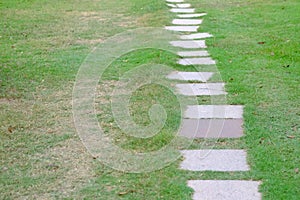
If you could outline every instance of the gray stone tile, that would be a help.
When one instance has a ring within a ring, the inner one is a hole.
[[[261,200],[262,198],[261,193],[259,193],[259,188],[260,182],[256,181],[230,180],[188,180],[188,186],[192,188],[195,192],[193,196],[193,200]]]
[[[185,1],[183,0],[166,0],[166,2],[175,3],[181,3]]]
[[[207,13],[197,13],[195,14],[181,14],[177,15],[178,17],[183,18],[190,18],[201,17],[207,15]]]
[[[185,32],[197,32],[197,31],[199,27],[200,26],[165,26],[165,29],[168,30],[174,31]]]
[[[184,35],[180,36],[180,39],[202,39],[212,37],[214,36],[208,33],[196,33],[194,34]]]
[[[182,3],[180,4],[176,4],[178,8],[187,8],[191,7],[191,4],[187,3]]]
[[[199,58],[187,58],[181,59],[176,63],[187,66],[188,65],[213,65],[217,63],[211,58],[209,57],[203,57]]]
[[[174,13],[194,13],[195,11],[195,9],[193,8],[172,8],[170,11]]]
[[[197,81],[206,82],[211,78],[214,73],[212,72],[173,72],[167,76],[167,78],[172,79],[191,81]]]
[[[203,20],[201,19],[174,19],[172,22],[172,24],[177,25],[197,25],[201,24]]]
[[[185,119],[186,118],[201,119],[213,119],[211,118],[218,119],[242,119],[243,117],[243,106],[239,105],[190,105],[192,106],[188,106],[184,114]]]
[[[201,138],[238,138],[243,136],[243,120],[241,119],[183,119],[182,122],[179,132],[179,135],[192,139]]]
[[[207,51],[203,50],[201,51],[181,51],[177,53],[179,56],[184,57],[193,57],[200,56],[198,57],[204,56],[202,57],[207,56],[209,56],[209,53]]]
[[[192,171],[219,171],[223,172],[244,171],[248,171],[249,169],[246,158],[247,154],[244,150],[182,150],[181,153],[183,155],[184,159],[180,165],[181,169]]]
[[[166,5],[172,8],[176,8],[178,7],[174,4],[169,4],[169,3]]]
[[[183,95],[190,96],[202,96],[209,95],[207,96],[218,95],[223,95],[228,94],[225,92],[224,85],[226,84],[222,83],[197,83],[193,84],[177,84],[176,87],[178,92]]]
[[[206,43],[205,45],[205,40],[188,40],[186,41],[171,41],[170,44],[175,47],[179,47],[188,49],[201,48],[207,48]]]

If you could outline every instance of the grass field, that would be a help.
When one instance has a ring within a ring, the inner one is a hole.
[[[242,148],[247,150],[251,171],[244,173],[189,172],[178,170],[178,161],[161,170],[143,174],[132,174],[116,171],[102,164],[89,155],[77,135],[74,127],[72,115],[72,91],[77,71],[87,56],[97,45],[113,35],[132,29],[142,27],[162,27],[169,24],[173,16],[169,13],[164,1],[152,0],[88,0],[84,1],[36,0],[1,0],[0,5],[0,178],[0,199],[179,199],[190,199],[193,191],[185,185],[188,179],[233,179],[258,180],[263,182],[260,188],[264,199],[298,199],[300,195],[300,157],[300,92],[299,88],[300,80],[300,4],[298,0],[256,0],[248,1],[192,0],[188,1],[199,11],[204,11],[208,13],[200,29],[201,32],[210,32],[215,37],[207,40],[208,49],[211,55],[218,63],[218,68],[226,85],[228,104],[245,104],[245,137],[238,140],[223,139],[205,141],[205,146],[213,144],[215,148]],[[150,140],[133,140],[118,133],[108,107],[109,98],[102,91],[109,91],[116,81],[120,70],[129,70],[137,63],[146,63],[151,62],[165,64],[180,69],[175,63],[176,56],[169,53],[151,49],[133,52],[120,58],[113,63],[111,72],[106,73],[107,81],[99,84],[97,113],[100,123],[105,127],[107,132],[115,134],[114,139],[120,146],[137,151],[149,151],[161,148],[170,141],[173,132],[178,125],[177,101],[162,88],[156,87],[143,88],[134,94],[131,109],[138,123],[146,125],[149,121],[144,111],[150,108],[145,104],[159,102],[167,106],[168,113],[172,115],[162,133]],[[203,141],[197,139],[190,148],[197,148],[203,146]],[[199,99],[200,103],[207,100]]]

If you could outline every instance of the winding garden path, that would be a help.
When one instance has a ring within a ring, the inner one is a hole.
[[[184,114],[183,124],[180,131],[181,135],[190,139],[201,138],[238,138],[243,136],[243,105],[189,105]],[[180,40],[174,41],[170,41],[170,45],[179,48],[178,54],[180,57],[177,63],[183,66],[193,66],[198,65],[215,66],[216,61],[209,57],[209,53],[205,50],[207,47],[205,41],[206,38],[213,37],[208,33],[198,33],[199,27],[203,21],[202,17],[207,13],[196,13],[196,9],[192,7],[192,5],[181,0],[166,0],[166,3],[170,10],[176,16],[171,25],[164,28],[171,31],[176,31],[183,35],[179,36]],[[247,151],[240,149],[224,149],[220,150],[210,149],[199,149],[195,150],[188,149],[180,151],[184,159],[180,165],[180,169],[190,171],[205,171],[230,172],[242,172],[249,171],[250,167],[247,163]],[[258,191],[260,182],[249,180],[188,180],[186,184],[194,190],[193,200],[261,200],[261,195]],[[193,72],[182,72],[174,71],[166,77],[169,79],[176,80],[180,80],[176,87],[178,93],[188,96],[203,96],[226,95],[225,86],[225,82],[214,82],[210,80],[214,73],[209,71]],[[192,81],[199,81],[196,83],[189,83]],[[186,84],[181,82],[186,80]]]

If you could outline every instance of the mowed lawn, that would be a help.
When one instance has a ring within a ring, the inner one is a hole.
[[[218,62],[217,66],[226,85],[228,104],[245,104],[245,137],[237,140],[223,139],[207,141],[207,145],[218,149],[231,148],[242,148],[247,150],[251,171],[242,173],[190,172],[178,170],[179,160],[163,169],[149,173],[133,174],[116,171],[102,164],[88,153],[78,136],[74,127],[72,112],[72,91],[78,69],[91,51],[108,38],[124,31],[144,27],[162,27],[169,24],[174,15],[169,13],[164,0],[67,0],[1,0],[0,5],[0,199],[142,199],[191,199],[193,191],[185,184],[189,179],[226,179],[263,181],[260,190],[264,199],[299,199],[300,193],[300,89],[300,2],[296,0],[256,0],[248,1],[188,0],[200,12],[208,12],[199,31],[212,33],[214,37],[207,40],[208,50],[213,58]],[[176,101],[172,95],[157,87],[143,88],[135,93],[132,99],[132,109],[136,119],[141,124],[150,122],[146,113],[149,104],[158,101],[165,105],[171,116],[163,132],[151,140],[135,140],[118,134],[109,107],[109,99],[103,91],[108,91],[114,86],[118,73],[132,69],[136,64],[153,63],[165,64],[179,70],[186,69],[175,64],[176,56],[161,50],[147,49],[128,53],[115,61],[106,75],[106,82],[99,83],[97,107],[99,121],[122,147],[136,151],[149,151],[161,148],[173,137],[172,133],[178,125],[178,113]],[[203,145],[203,141],[197,139],[190,148],[198,148]],[[199,103],[203,103],[206,99],[199,99]]]

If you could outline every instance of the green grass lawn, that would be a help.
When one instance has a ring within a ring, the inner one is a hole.
[[[300,105],[300,34],[300,2],[296,0],[254,0],[250,1],[188,0],[199,12],[204,11],[208,13],[199,31],[212,33],[215,37],[207,40],[208,49],[211,55],[218,62],[217,66],[228,91],[227,104],[245,104],[245,137],[237,140],[228,139],[212,140],[196,140],[189,148],[197,148],[205,146],[220,148],[242,148],[247,150],[251,171],[243,173],[190,172],[178,170],[179,160],[165,168],[150,173],[134,174],[115,171],[104,165],[89,155],[76,133],[73,122],[72,111],[72,91],[77,72],[87,56],[97,45],[113,35],[139,27],[162,27],[169,24],[173,16],[166,7],[164,1],[152,0],[88,0],[84,1],[36,0],[1,0],[0,6],[0,199],[177,199],[190,199],[193,191],[185,185],[188,179],[216,179],[257,180],[263,183],[260,188],[264,199],[298,199],[300,195]],[[118,79],[118,75],[133,68],[136,63],[143,64],[149,62],[168,65],[177,70],[185,69],[175,64],[176,56],[160,50],[149,49],[132,52],[117,59],[106,73],[104,82],[100,82],[97,92],[96,107],[100,124],[105,128],[106,133],[111,134],[116,143],[126,149],[144,152],[159,149],[170,141],[178,125],[179,116],[178,103],[175,97],[163,88],[153,85],[136,91],[131,100],[131,112],[138,124],[149,124],[149,118],[145,113],[149,108],[148,103],[160,103],[166,106],[169,116],[167,124],[159,135],[150,139],[134,139],[123,134],[116,127],[108,106],[110,99],[103,91],[110,91]],[[199,98],[199,103],[209,103],[211,99]]]

